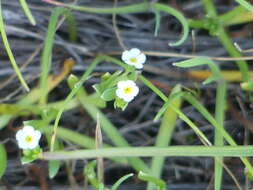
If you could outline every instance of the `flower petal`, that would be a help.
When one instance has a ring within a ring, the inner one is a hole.
[[[18,141],[23,139],[24,138],[24,134],[22,129],[20,130],[16,133],[16,140]]]
[[[139,54],[137,57],[138,63],[144,64],[146,61],[146,55],[143,53]]]
[[[37,130],[35,130],[34,135],[34,139],[38,141],[39,141],[41,137],[41,132]]]
[[[33,133],[34,132],[34,128],[31,126],[24,126],[22,130],[25,132],[23,133]]]
[[[119,81],[117,84],[117,88],[121,89],[125,87],[126,83],[125,85],[125,81]]]
[[[124,62],[128,61],[131,57],[131,53],[130,55],[129,51],[125,50],[122,54],[121,58]]]
[[[135,66],[137,69],[142,69],[143,68],[143,64],[141,63],[136,63]]]
[[[133,48],[129,50],[129,52],[131,56],[132,57],[136,57],[142,52],[137,48]]]

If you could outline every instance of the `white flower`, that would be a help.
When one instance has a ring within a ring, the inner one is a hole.
[[[41,137],[41,132],[37,130],[36,130],[31,126],[24,126],[23,128],[19,130],[16,134],[16,139],[18,143],[19,148],[24,149],[33,149],[37,147],[39,143],[39,141]]]
[[[117,84],[117,86],[116,95],[120,98],[127,102],[129,102],[133,100],[135,96],[139,93],[139,89],[137,85],[136,85],[134,81],[130,80],[127,80],[123,81],[119,81]]]
[[[122,54],[122,57],[121,57],[123,61],[127,64],[135,66],[138,69],[142,69],[143,67],[144,62],[145,64],[146,59],[146,55],[140,51],[140,50],[136,48],[132,48],[132,49],[124,51]]]

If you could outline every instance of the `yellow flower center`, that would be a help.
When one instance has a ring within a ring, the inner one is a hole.
[[[32,136],[26,136],[25,141],[28,143],[32,141],[33,140]]]
[[[131,93],[132,92],[132,88],[131,87],[128,87],[124,88],[124,93],[127,94]]]
[[[133,57],[129,59],[131,60],[130,61],[134,63],[138,62],[137,61],[137,58]]]

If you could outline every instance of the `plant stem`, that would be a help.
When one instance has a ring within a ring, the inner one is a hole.
[[[220,31],[218,36],[221,42],[231,56],[235,57],[239,57],[242,56],[240,52],[234,47],[233,43],[230,38],[226,31],[222,28]],[[239,60],[235,62],[237,63],[237,64],[241,73],[242,80],[245,82],[249,81],[249,77],[248,68],[247,62],[243,60]]]
[[[224,120],[226,105],[226,84],[225,80],[220,80],[222,81],[218,81],[216,96],[215,118],[217,122],[223,128]],[[221,157],[216,157],[215,162],[215,189],[219,190],[220,189],[221,189],[222,180],[223,170],[223,164],[222,166],[223,158]],[[222,146],[223,144],[223,136],[217,128],[215,128],[215,135],[214,144],[217,146]]]
[[[169,107],[164,114],[158,133],[156,137],[156,141],[155,146],[157,147],[161,147],[168,146],[170,143],[176,124],[176,122],[178,115],[171,107]],[[152,159],[151,166],[151,171],[150,175],[154,177],[159,178],[161,177],[162,170],[164,163],[165,158],[163,157],[155,157]],[[173,100],[172,104],[178,109],[180,109],[181,103],[181,99],[175,99],[177,100]],[[181,89],[180,85],[177,85],[172,91],[170,96],[181,91]],[[152,183],[148,183],[148,190],[152,190],[154,188],[154,184]]]
[[[46,2],[60,6],[67,7],[71,9],[82,11],[95,13],[100,14],[118,14],[131,13],[135,13],[153,10],[158,14],[162,11],[172,15],[177,18],[180,22],[183,30],[181,38],[177,41],[172,43],[169,43],[170,46],[176,46],[180,45],[187,39],[189,31],[189,27],[188,23],[186,19],[181,12],[178,11],[174,8],[167,5],[161,4],[162,3],[150,2],[146,1],[142,3],[139,3],[131,5],[112,7],[107,8],[101,7],[94,7],[80,6],[69,4],[62,3],[58,1],[54,0],[43,0]]]
[[[225,48],[231,56],[236,57],[240,57],[241,55],[241,54],[234,46],[229,36],[220,22],[221,22],[218,17],[217,14],[215,7],[215,6],[212,0],[202,0],[204,6],[207,13],[207,16],[217,21],[218,26],[216,33],[217,31],[217,36]],[[247,62],[242,60],[240,61],[236,61],[240,70],[242,79],[244,81],[248,81],[249,79],[248,69]]]
[[[64,111],[66,106],[76,94],[84,82],[87,80],[91,73],[97,65],[101,60],[101,57],[98,57],[94,59],[94,60],[85,72],[78,83],[76,84],[67,97],[64,101],[64,102],[61,109],[59,111],[56,117],[54,124],[51,141],[50,147],[50,151],[53,151],[54,147],[55,138],[56,138],[57,129],[61,116]]]
[[[45,152],[40,155],[40,159],[49,160],[59,160],[80,159],[91,158],[104,157],[108,158],[115,157],[139,157],[162,156],[187,156],[210,157],[215,157],[219,156],[226,157],[253,157],[253,146],[213,146],[209,147],[205,146],[170,146],[168,147],[134,147],[128,148],[130,147],[118,148],[107,148],[87,150],[63,151],[49,152]]]
[[[10,60],[10,62],[15,72],[18,77],[18,78],[20,81],[20,82],[27,92],[28,91],[30,90],[22,75],[16,62],[10,47],[8,41],[7,36],[5,30],[3,18],[2,11],[1,0],[0,1],[0,31],[2,38],[4,46],[6,50],[8,56]]]

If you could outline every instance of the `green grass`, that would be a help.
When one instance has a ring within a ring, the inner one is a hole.
[[[37,120],[24,121],[24,124],[31,124],[47,136],[50,151],[41,153],[39,159],[49,160],[49,177],[55,177],[60,167],[60,162],[55,160],[99,158],[104,157],[121,164],[127,164],[139,173],[138,178],[148,183],[147,190],[155,188],[166,190],[166,184],[161,178],[166,157],[179,156],[210,157],[214,158],[214,190],[222,190],[223,167],[229,172],[223,161],[223,157],[237,157],[241,160],[249,174],[253,177],[253,168],[248,158],[253,156],[253,146],[240,146],[224,128],[224,122],[226,118],[227,81],[223,78],[219,67],[209,57],[198,57],[176,63],[173,65],[189,69],[194,66],[207,65],[213,74],[209,77],[202,84],[216,82],[215,113],[211,113],[194,93],[183,90],[182,85],[178,84],[174,87],[169,96],[156,87],[144,74],[135,70],[116,58],[105,55],[97,55],[80,78],[73,75],[68,76],[69,93],[66,98],[51,103],[47,100],[51,92],[63,78],[56,83],[50,73],[53,55],[54,38],[58,25],[59,17],[64,16],[68,23],[69,41],[76,42],[77,38],[77,26],[71,11],[75,10],[100,14],[128,14],[142,12],[153,12],[156,25],[154,29],[155,36],[159,35],[159,28],[161,24],[161,11],[174,16],[182,24],[182,34],[176,42],[169,43],[170,47],[181,45],[188,38],[189,27],[208,30],[211,36],[217,37],[223,46],[232,57],[240,57],[241,53],[235,48],[225,26],[228,26],[249,21],[251,17],[243,18],[244,12],[253,11],[251,4],[243,0],[236,0],[241,5],[226,13],[219,15],[216,10],[215,4],[210,0],[202,0],[207,15],[203,18],[196,20],[187,18],[178,10],[170,6],[161,3],[144,1],[145,2],[116,7],[87,7],[61,3],[53,0],[44,0],[48,2],[59,6],[53,9],[49,21],[40,64],[41,70],[39,84],[17,102],[10,104],[0,104],[0,129],[4,127],[15,117],[35,115]],[[141,82],[158,96],[164,103],[153,119],[161,121],[154,145],[149,147],[133,147],[123,136],[115,125],[106,117],[101,108],[107,104],[95,93],[88,94],[85,89],[84,84],[92,76],[95,68],[105,62],[110,62],[124,68],[123,74],[115,75],[111,83],[126,77]],[[102,131],[110,140],[112,144],[103,144],[103,148],[96,148],[95,138],[80,133],[59,125],[63,113],[78,107],[84,109],[95,122],[98,114]],[[199,146],[170,146],[177,120],[183,120],[195,133],[203,145]],[[215,137],[213,142],[201,131],[197,123],[189,118],[181,109],[182,102],[189,102],[214,128]],[[29,89],[16,63],[6,35],[2,13],[2,7],[0,7],[0,30],[4,46],[11,63],[23,87],[29,92]],[[252,91],[252,82],[249,76],[247,62],[240,60],[237,62],[243,82],[241,87]],[[0,143],[0,178],[4,174],[7,164],[7,157],[4,145]],[[20,0],[20,4],[31,24],[35,26],[36,22],[25,0]],[[68,141],[78,146],[80,149],[70,151],[63,148],[62,141]],[[121,183],[134,174],[128,174],[120,178],[111,189],[116,190]],[[96,179],[95,189],[105,189],[102,180]],[[142,157],[152,157],[150,163],[145,161]],[[96,178],[96,172],[89,172],[84,175],[93,174]],[[229,144],[224,146],[224,140]],[[228,173],[233,178],[234,174]],[[95,180],[90,180],[91,185]],[[95,165],[91,164],[93,170]],[[235,22],[230,21],[234,18]]]
[[[9,44],[8,41],[7,36],[5,30],[5,26],[4,24],[2,11],[1,0],[0,1],[0,31],[4,46],[6,50],[8,56],[10,60],[10,62],[14,70],[20,81],[20,82],[26,91],[29,91],[29,88],[23,77],[17,64],[14,57]]]

